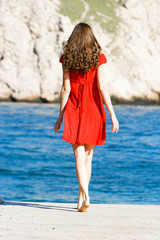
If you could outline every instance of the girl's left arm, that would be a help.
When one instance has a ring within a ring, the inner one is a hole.
[[[63,121],[63,117],[65,109],[65,107],[69,97],[71,88],[70,83],[70,73],[69,71],[65,71],[64,66],[63,69],[63,84],[61,90],[60,104],[60,108],[59,117],[54,126],[54,131],[59,133],[59,130]]]

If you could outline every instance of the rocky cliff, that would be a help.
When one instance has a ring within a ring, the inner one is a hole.
[[[0,29],[1,33],[0,56],[1,61],[0,64],[0,99],[8,99],[20,101],[36,101],[40,100],[45,101],[53,101],[58,97],[61,83],[61,65],[57,62],[61,53],[64,40],[66,40],[72,30],[73,27],[68,17],[60,15],[57,11],[59,2],[55,1],[44,0],[40,1],[36,0],[1,0],[1,10]]]
[[[111,94],[118,100],[128,100],[132,102],[155,102],[160,103],[160,40],[160,20],[159,16],[160,8],[160,1],[144,0],[127,0],[125,6],[118,9],[117,14],[123,19],[119,26],[115,40],[109,46],[110,63],[107,70],[108,80],[108,84]]]
[[[62,46],[70,34],[74,26],[79,20],[84,21],[90,7],[87,1],[83,0],[85,10],[82,14],[81,18],[72,23],[68,17],[58,13],[61,6],[59,0],[22,0],[1,0],[0,16],[0,100],[27,101],[32,101],[53,102],[59,97],[59,93],[62,81],[62,77],[61,64],[57,61],[62,52]],[[101,28],[99,23],[94,21],[94,16],[90,16],[90,23],[107,57],[108,61],[106,65],[106,80],[110,94],[114,102],[129,102],[134,103],[147,102],[152,102],[159,103],[160,97],[160,24],[159,11],[160,13],[160,2],[149,0],[130,0],[126,1],[121,1],[122,3],[116,10],[116,15],[121,19],[115,32],[106,32]],[[96,14],[101,15],[103,21],[107,21],[108,17],[97,11]]]

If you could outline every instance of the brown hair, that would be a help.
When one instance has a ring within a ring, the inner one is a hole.
[[[73,71],[85,73],[89,71],[91,68],[96,67],[98,66],[101,48],[98,42],[95,37],[91,28],[88,24],[84,23],[80,23],[75,26],[75,27],[65,46],[64,47],[63,64],[65,69],[69,71]]]

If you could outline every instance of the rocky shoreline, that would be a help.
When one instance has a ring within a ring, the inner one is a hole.
[[[127,100],[121,99],[114,97],[111,96],[111,100],[113,105],[119,105],[117,104],[126,105],[145,105],[143,106],[152,105],[160,105],[160,101],[156,101],[147,99],[136,98],[132,100]],[[60,103],[60,98],[58,98],[53,101],[49,101],[49,102],[44,99],[39,98],[31,100],[19,100],[11,98],[7,98],[9,99],[0,99],[0,104],[3,103],[8,103],[10,102],[15,103],[19,102],[20,103],[30,103],[47,104]]]

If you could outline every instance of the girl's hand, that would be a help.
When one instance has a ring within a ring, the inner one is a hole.
[[[54,126],[54,130],[56,134],[57,131],[59,134],[59,130],[61,126],[63,119],[59,118],[56,122]]]
[[[114,113],[113,115],[112,113],[111,117],[112,125],[113,123],[112,134],[115,130],[117,134],[118,131],[119,129],[119,123]]]

